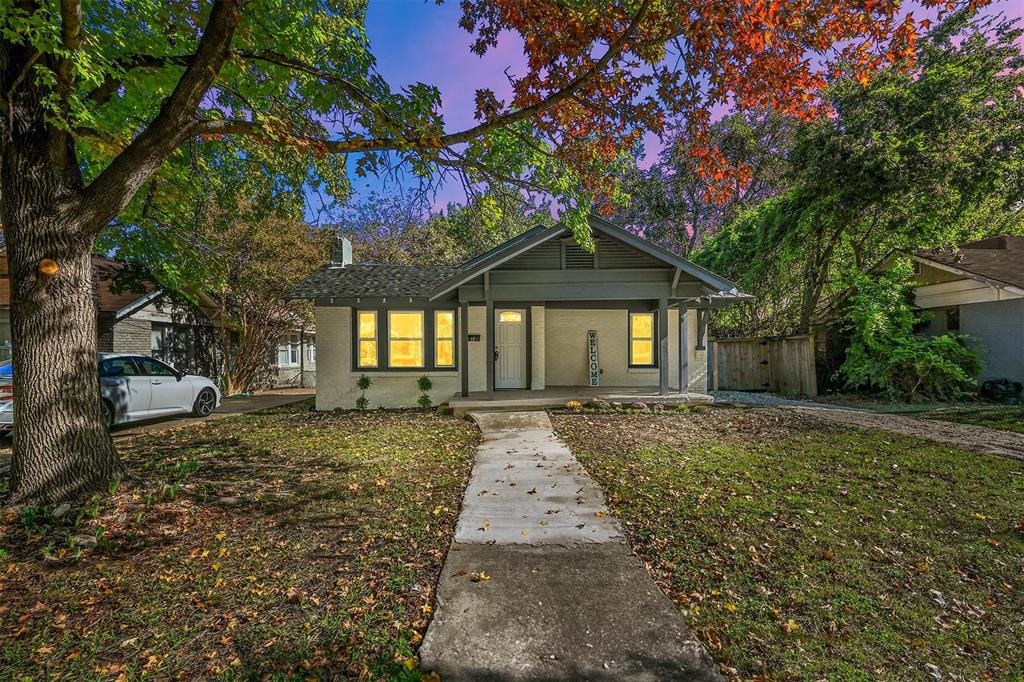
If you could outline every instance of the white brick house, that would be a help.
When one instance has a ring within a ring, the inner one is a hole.
[[[706,337],[708,309],[751,298],[726,280],[596,216],[589,220],[597,248],[592,254],[580,248],[563,225],[531,230],[457,267],[354,264],[343,254],[308,278],[291,292],[293,297],[312,299],[316,309],[318,409],[352,408],[361,392],[355,383],[364,373],[374,382],[366,394],[370,406],[402,407],[416,405],[418,379],[426,374],[432,382],[431,398],[436,404],[471,395],[486,397],[587,387],[592,395],[624,389],[644,389],[652,395],[683,395],[706,392]],[[596,358],[592,357],[589,332],[596,332]]]

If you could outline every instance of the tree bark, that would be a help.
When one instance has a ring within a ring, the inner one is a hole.
[[[96,347],[96,305],[91,264],[92,237],[84,237],[82,228],[66,217],[81,191],[82,179],[69,135],[63,145],[54,145],[54,136],[41,115],[15,117],[0,154],[0,218],[4,227],[11,286],[11,323],[14,381],[14,448],[11,472],[12,504],[44,504],[72,498],[99,488],[124,472],[101,416]],[[29,90],[20,102],[24,114],[41,108],[38,90]],[[43,260],[54,261],[57,272],[49,272]]]

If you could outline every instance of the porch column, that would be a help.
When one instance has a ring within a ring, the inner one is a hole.
[[[531,306],[531,349],[532,353],[531,364],[531,381],[530,385],[532,390],[543,390],[546,384],[545,373],[545,307],[541,305]]]
[[[486,334],[485,357],[486,377],[487,393],[493,394],[495,387],[495,361],[494,357],[496,345],[495,331],[494,306],[493,300],[488,298],[485,302],[485,324]]]
[[[659,298],[658,319],[658,327],[659,349],[658,361],[659,367],[659,394],[666,395],[669,390],[669,337],[668,304],[667,298]]]
[[[681,393],[688,393],[688,310],[680,303],[679,324],[679,389]]]
[[[460,343],[459,354],[461,365],[461,393],[464,398],[469,395],[469,352],[468,348],[469,330],[469,307],[467,302],[462,302],[460,308]]]

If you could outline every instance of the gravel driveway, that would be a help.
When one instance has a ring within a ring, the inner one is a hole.
[[[975,452],[1024,460],[1024,434],[973,425],[918,418],[901,415],[880,413],[864,409],[850,408],[821,403],[783,398],[769,393],[752,393],[732,391],[711,392],[716,402],[756,406],[771,406],[790,409],[825,420],[854,427],[879,429],[893,433],[921,438],[951,445]]]

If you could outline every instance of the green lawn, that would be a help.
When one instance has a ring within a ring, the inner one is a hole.
[[[468,423],[428,413],[314,413],[303,407],[235,418],[120,442],[120,449],[137,482],[97,498],[71,526],[53,522],[45,513],[8,515],[0,525],[4,570],[0,581],[0,679],[185,677],[418,679],[413,654],[431,614],[436,581],[451,538],[478,434]],[[79,533],[98,539],[97,547],[83,551],[70,538]]]
[[[553,415],[556,428],[605,491],[632,544],[720,663],[737,678],[771,680],[975,679],[1024,680],[1024,535],[1016,529],[1024,516],[1024,462],[978,455],[883,432],[850,430],[778,410],[714,409],[667,415],[605,414]]]

